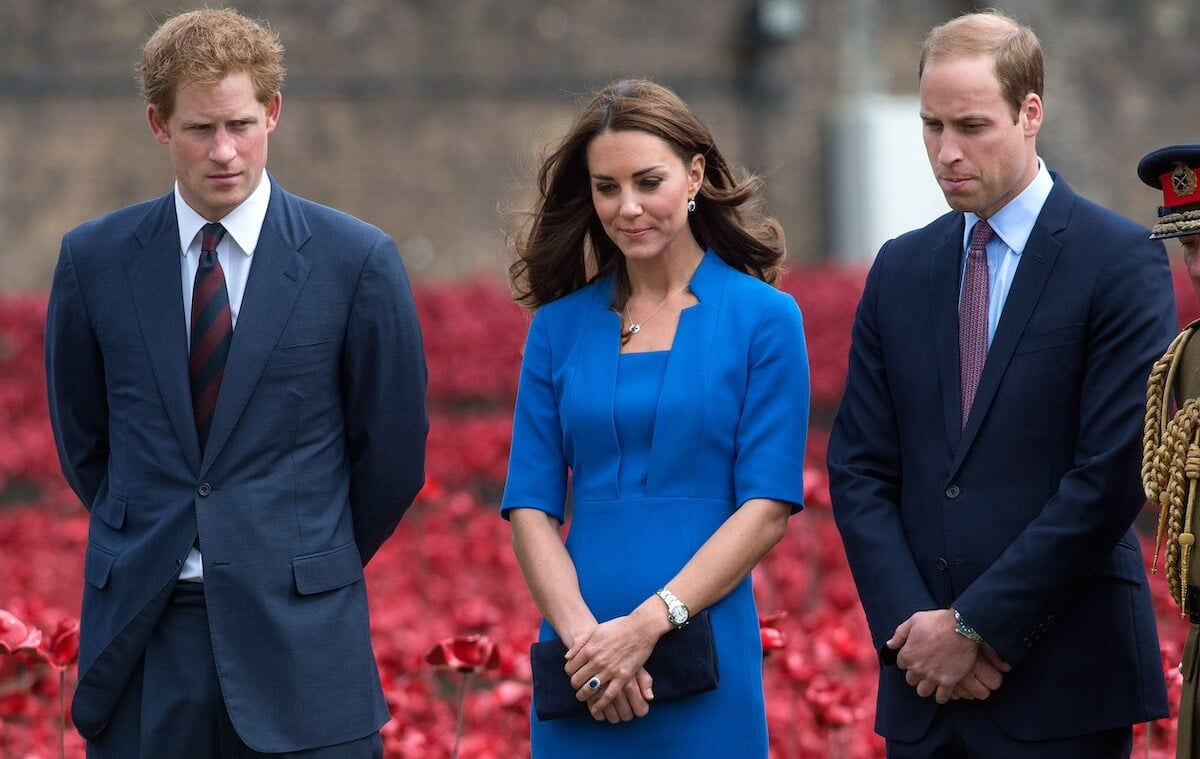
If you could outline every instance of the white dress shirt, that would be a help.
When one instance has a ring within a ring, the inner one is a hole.
[[[1035,223],[1053,187],[1053,181],[1044,162],[1039,157],[1039,170],[1032,182],[1018,195],[987,220],[995,234],[987,245],[989,284],[988,342],[989,348],[993,338],[1022,253],[1032,232]],[[968,211],[965,215],[965,224],[962,259],[963,264],[960,268],[960,288],[972,231],[980,216]]]
[[[264,170],[259,185],[246,200],[218,222],[227,230],[217,247],[217,256],[225,277],[233,326],[235,330],[253,256],[262,229],[270,198],[271,184],[268,173]],[[200,258],[201,229],[208,222],[181,198],[177,182],[174,193],[183,262],[181,268],[181,282],[183,297],[185,325],[190,325],[193,286]],[[187,556],[180,576],[181,580],[202,581],[203,573],[200,553],[194,546]],[[190,326],[187,331],[190,351]]]

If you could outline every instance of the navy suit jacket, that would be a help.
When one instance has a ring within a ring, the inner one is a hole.
[[[1173,292],[1165,249],[1142,228],[1076,195],[1058,176],[1025,248],[993,339],[967,425],[961,431],[957,323],[964,217],[954,212],[884,245],[870,271],[856,316],[845,392],[831,433],[828,460],[834,511],[881,663],[876,730],[888,738],[914,742],[926,732],[938,705],[917,695],[883,645],[898,625],[916,611],[955,607],[1013,669],[990,699],[973,703],[1015,738],[1032,741],[1086,734],[1168,715],[1157,635],[1140,548],[1130,525],[1144,503],[1139,473],[1145,385],[1150,367],[1177,331]]]
[[[394,243],[381,231],[345,214],[292,196],[275,183],[247,282],[205,454],[202,458],[192,413],[180,271],[181,257],[173,195],[123,209],[79,227],[65,235],[48,306],[45,350],[51,418],[65,476],[91,514],[85,569],[78,684],[71,712],[80,732],[91,739],[102,730],[193,543],[202,547],[206,600],[217,672],[230,716],[243,742],[259,752],[288,752],[354,740],[378,730],[388,719],[370,640],[363,567],[393,530],[423,483],[426,372],[421,337],[407,277]]]

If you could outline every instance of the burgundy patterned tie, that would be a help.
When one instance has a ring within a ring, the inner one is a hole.
[[[961,397],[961,426],[965,428],[986,358],[988,347],[989,280],[986,246],[994,232],[987,221],[980,219],[973,229],[969,246],[962,286],[959,316],[960,377]]]
[[[191,348],[189,367],[194,414],[202,455],[205,449],[232,337],[232,324],[229,300],[223,271],[218,260],[216,249],[226,231],[221,224],[209,223],[202,228],[201,254],[193,288],[190,332]]]

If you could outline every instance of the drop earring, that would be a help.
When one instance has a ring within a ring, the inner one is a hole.
[[[691,213],[695,212],[696,208],[696,203],[695,199],[689,199],[687,203],[687,212]]]

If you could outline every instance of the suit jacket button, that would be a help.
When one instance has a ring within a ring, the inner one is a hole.
[[[952,485],[945,489],[945,496],[951,499],[955,499],[960,496],[961,491],[958,485]]]
[[[948,569],[949,565],[947,561],[943,558],[938,558],[936,561],[936,566],[939,571],[944,572]]]
[[[201,483],[197,489],[198,494],[202,497],[206,497],[210,494],[212,489],[209,483]]]

